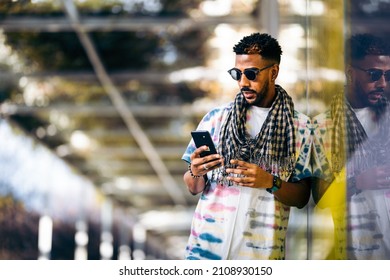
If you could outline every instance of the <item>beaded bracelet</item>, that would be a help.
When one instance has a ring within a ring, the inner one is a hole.
[[[192,178],[199,178],[203,176],[201,175],[194,175],[192,172],[191,168],[191,164],[189,164],[188,167],[189,172]]]

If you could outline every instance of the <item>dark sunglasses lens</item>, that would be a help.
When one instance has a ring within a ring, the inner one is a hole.
[[[239,81],[241,78],[241,72],[237,69],[233,69],[229,70],[229,73],[233,79]]]
[[[256,75],[257,75],[256,71],[255,71],[251,69],[248,69],[244,71],[244,73],[247,78],[247,79],[252,81],[256,79]]]
[[[390,80],[390,70],[388,71],[387,71],[384,73],[385,77],[385,79],[388,83]]]
[[[381,70],[371,70],[369,73],[371,77],[371,80],[374,81],[372,82],[377,81],[382,77],[383,73]]]

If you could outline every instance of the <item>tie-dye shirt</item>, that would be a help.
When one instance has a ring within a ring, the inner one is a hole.
[[[228,187],[211,180],[210,171],[208,174],[209,182],[201,194],[193,218],[190,236],[186,250],[186,259],[207,259],[211,260],[232,259],[285,259],[285,240],[290,208],[277,200],[263,188],[251,188],[235,185]],[[290,178],[281,178],[284,180],[297,181],[311,176],[310,160],[310,121],[308,117],[295,111],[294,120],[296,131],[296,138],[297,158],[296,168]],[[232,107],[233,103],[216,108],[204,116],[197,129],[209,131],[216,146],[219,140],[219,132],[224,121]],[[253,119],[255,114],[249,108],[247,116],[247,127],[252,126],[249,130],[254,131],[254,126],[258,126],[256,131],[260,131],[262,124]],[[189,163],[191,155],[195,149],[195,145],[191,139],[182,159]]]
[[[341,192],[340,196],[346,203],[346,209],[344,205],[335,205],[330,201],[325,201],[324,206],[331,206],[335,230],[335,259],[370,259],[374,260],[379,259],[390,259],[390,189],[369,189],[353,194],[348,200],[345,196],[345,192]],[[335,180],[340,180],[338,174],[333,175],[331,171],[331,143],[333,127],[330,110],[313,118],[313,127],[314,131],[313,144],[313,176],[317,177],[329,182],[335,177]],[[374,137],[376,129],[370,129],[364,124],[368,121],[361,119],[370,117],[370,112],[366,111],[365,115],[356,114],[368,134],[369,138]],[[354,170],[349,167],[343,179],[341,179],[344,183],[335,186],[345,187],[345,177],[351,177],[350,173],[354,174]],[[334,191],[332,197],[335,199]]]

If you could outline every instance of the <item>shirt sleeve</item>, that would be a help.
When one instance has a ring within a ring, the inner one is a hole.
[[[313,123],[312,132],[313,137],[312,142],[312,151],[311,160],[313,176],[314,177],[327,181],[333,180],[333,174],[331,170],[330,158],[331,156],[331,136],[332,124],[330,116],[330,112],[326,112],[319,115],[313,118],[312,125]]]
[[[303,114],[295,112],[296,137],[296,142],[297,160],[293,174],[290,177],[289,181],[295,182],[312,176],[312,168],[310,159],[311,157],[311,149],[312,143],[311,130],[312,126],[311,123],[310,118]]]

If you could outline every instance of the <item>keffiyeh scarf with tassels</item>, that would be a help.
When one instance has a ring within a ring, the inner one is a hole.
[[[349,176],[354,176],[370,167],[373,167],[378,161],[378,152],[384,149],[383,141],[388,141],[390,116],[387,110],[388,106],[388,102],[386,98],[382,98],[375,107],[375,111],[379,125],[379,133],[375,139],[368,141],[368,137],[363,127],[349,103],[343,94],[337,94],[331,102],[331,117],[333,121],[333,129],[331,146],[332,166],[333,173],[339,173],[348,160],[348,172]]]
[[[295,142],[295,132],[293,119],[294,109],[294,105],[291,98],[282,87],[276,85],[276,97],[271,107],[267,117],[260,131],[255,138],[251,138],[246,131],[246,118],[249,105],[241,92],[237,94],[233,106],[221,128],[218,149],[218,153],[222,155],[224,159],[224,166],[214,171],[213,177],[217,176],[218,180],[222,182],[226,175],[225,169],[233,167],[230,163],[230,159],[237,159],[256,164],[271,174],[287,178],[294,171],[296,159]],[[231,182],[223,182],[229,184]]]

